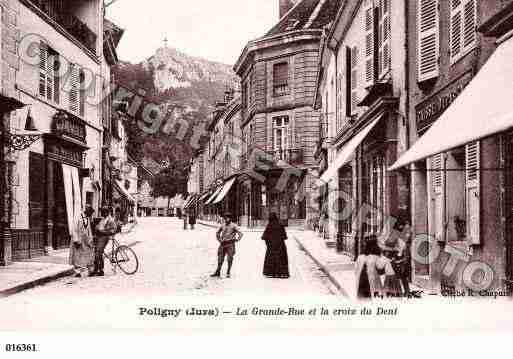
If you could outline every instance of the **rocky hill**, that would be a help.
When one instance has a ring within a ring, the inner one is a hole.
[[[237,80],[232,70],[231,66],[195,57],[189,56],[173,48],[168,47],[158,48],[155,54],[145,62],[145,67],[154,72],[154,85],[157,90],[161,92],[171,89],[192,87],[194,82],[210,82],[222,84],[230,86]]]
[[[159,48],[148,60],[138,64],[123,62],[118,65],[114,69],[116,81],[133,89],[145,89],[148,97],[154,102],[160,104],[165,108],[167,104],[178,105],[185,109],[185,119],[194,125],[200,122],[207,121],[213,110],[215,102],[221,100],[226,90],[237,86],[237,79],[230,66],[190,56],[170,47]],[[171,134],[156,133],[155,135],[148,136],[138,132],[137,126],[132,126],[128,131],[131,142],[129,148],[130,155],[134,158],[140,160],[145,159],[155,163],[170,162],[183,162],[188,160],[192,154],[192,150],[185,141],[178,140]]]

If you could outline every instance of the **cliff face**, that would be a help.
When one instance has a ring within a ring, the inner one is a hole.
[[[173,106],[178,105],[184,110],[183,118],[191,124],[191,131],[197,124],[207,122],[214,108],[214,103],[222,99],[226,90],[237,85],[237,76],[232,72],[231,66],[189,56],[171,48],[167,47],[158,49],[155,54],[146,61],[138,64],[123,62],[117,65],[113,70],[116,80],[121,84],[133,89],[144,89],[149,99],[165,108],[169,103]],[[146,166],[155,172],[159,171],[163,162],[186,162],[192,155],[193,150],[189,145],[189,137],[182,139],[175,138],[174,132],[168,133],[158,132],[150,136],[141,133],[136,125],[132,125],[135,130],[129,133],[129,144],[128,149],[131,156],[138,160],[142,159],[147,161]],[[192,132],[186,135],[191,136]]]
[[[154,55],[143,64],[148,69],[152,68],[154,75],[154,85],[157,90],[161,92],[171,89],[191,87],[194,82],[212,82],[231,86],[236,81],[236,77],[232,70],[231,66],[195,57],[189,56],[173,48],[167,47],[163,48],[159,48]]]

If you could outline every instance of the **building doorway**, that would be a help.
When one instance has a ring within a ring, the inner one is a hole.
[[[68,248],[70,244],[70,234],[68,229],[65,192],[62,164],[57,162],[53,162],[54,178],[54,203],[52,217],[54,226],[53,235],[53,241],[52,245],[54,249]]]

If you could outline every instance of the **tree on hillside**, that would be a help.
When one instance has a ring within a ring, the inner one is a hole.
[[[168,197],[168,209],[170,200],[178,194],[187,195],[187,185],[189,170],[189,166],[184,163],[176,163],[176,162],[161,170],[153,179],[153,195],[155,198],[160,197]]]

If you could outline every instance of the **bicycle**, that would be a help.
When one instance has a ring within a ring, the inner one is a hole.
[[[129,247],[125,245],[120,245],[118,241],[114,238],[110,239],[111,245],[111,251],[108,253],[104,253],[103,255],[111,264],[113,268],[114,273],[116,273],[116,265],[121,269],[121,271],[127,275],[132,275],[136,273],[138,269],[139,265],[138,257],[134,251]]]

